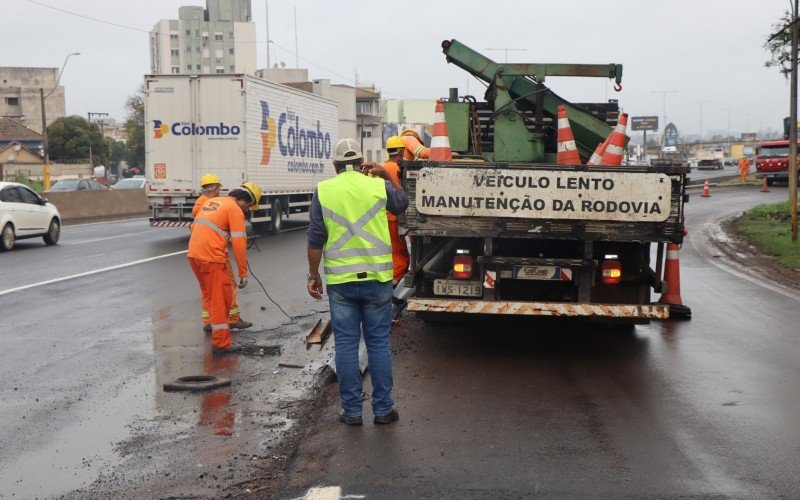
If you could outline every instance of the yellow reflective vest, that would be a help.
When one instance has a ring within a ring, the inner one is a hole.
[[[327,239],[323,249],[324,261],[323,265],[327,283],[331,285],[360,281],[373,281],[385,282],[393,280],[393,266],[390,235],[388,229],[386,204],[387,200],[385,181],[379,178],[371,178],[357,171],[345,171],[333,178],[318,183],[317,194],[321,207]]]

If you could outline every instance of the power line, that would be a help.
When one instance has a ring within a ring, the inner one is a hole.
[[[89,16],[57,7],[35,0],[25,0],[30,3],[76,17],[87,20],[115,27],[143,33],[151,34],[151,31]],[[357,83],[353,78],[347,77],[332,70],[300,56],[295,52],[282,46],[272,40],[268,40],[263,42],[255,41],[251,42],[239,41],[235,41],[234,44],[271,44],[282,49],[288,53],[305,62],[340,78],[347,82]],[[383,93],[403,98],[406,98],[403,95],[383,90]],[[191,40],[197,37],[189,37],[178,35],[178,39]]]

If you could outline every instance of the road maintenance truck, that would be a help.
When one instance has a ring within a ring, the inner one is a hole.
[[[443,106],[449,141],[454,158],[450,161],[411,161],[401,163],[403,182],[411,203],[399,222],[411,241],[411,266],[402,284],[410,290],[396,292],[409,297],[408,308],[424,320],[443,320],[463,316],[520,315],[585,317],[606,322],[644,323],[669,317],[671,307],[651,301],[651,292],[664,293],[668,286],[662,277],[666,243],[680,244],[684,236],[684,208],[687,167],[684,161],[645,166],[586,166],[587,159],[618,123],[619,107],[616,100],[595,104],[572,104],[544,85],[546,76],[612,77],[621,91],[622,65],[498,64],[455,40],[445,40],[442,45],[447,61],[461,67],[487,84],[485,101],[460,96],[454,88]],[[582,165],[557,165],[557,107],[565,106]]]
[[[151,226],[164,227],[189,226],[192,221],[192,207],[199,194],[199,181],[204,174],[213,173],[221,178],[223,194],[247,181],[257,183],[263,192],[258,210],[251,212],[251,221],[257,230],[279,231],[284,217],[308,211],[313,192],[318,182],[333,176],[332,147],[338,139],[338,107],[335,101],[252,76],[241,74],[210,74],[206,75],[146,75],[144,85],[146,173]]]

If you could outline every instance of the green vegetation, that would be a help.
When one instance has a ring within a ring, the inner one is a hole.
[[[793,244],[791,240],[790,213],[790,205],[788,201],[775,204],[761,205],[756,207],[747,212],[735,222],[735,230],[745,236],[748,241],[764,253],[774,257],[777,262],[794,269],[800,269],[800,242]]]
[[[9,182],[14,182],[26,185],[28,186],[36,192],[41,193],[44,189],[43,182],[35,180],[30,179],[22,173],[18,173],[14,178],[9,179]]]

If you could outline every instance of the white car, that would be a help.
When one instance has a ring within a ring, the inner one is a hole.
[[[54,245],[59,242],[61,218],[57,208],[25,185],[11,182],[0,182],[0,250],[7,251],[12,249],[17,239],[37,237],[42,237],[47,245]]]

